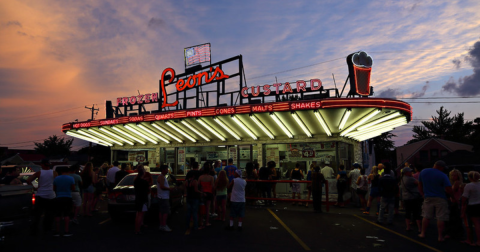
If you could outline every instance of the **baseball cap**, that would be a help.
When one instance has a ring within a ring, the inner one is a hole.
[[[233,158],[229,158],[228,161],[229,163],[233,163]]]
[[[242,175],[242,171],[238,169],[237,171],[236,169],[236,172],[239,176],[240,178]]]
[[[412,168],[406,167],[404,168],[403,168],[402,172],[404,173],[408,172],[412,172],[414,170],[410,169]]]

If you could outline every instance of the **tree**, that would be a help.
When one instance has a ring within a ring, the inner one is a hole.
[[[459,113],[452,117],[450,116],[451,112],[447,110],[442,106],[437,112],[438,116],[432,116],[432,121],[422,121],[423,126],[414,126],[413,131],[414,132],[413,139],[407,142],[408,144],[432,138],[438,138],[458,142],[465,143],[469,143],[471,135],[474,129],[473,126],[473,122],[466,122],[464,118],[464,113]]]
[[[394,141],[390,139],[397,136],[390,132],[386,132],[372,139],[371,141],[374,145],[374,149],[376,158],[375,163],[379,163],[386,159],[391,160],[392,160],[392,156],[394,153],[394,147],[395,149]]]
[[[60,156],[64,157],[69,155],[70,153],[71,146],[73,142],[73,139],[69,140],[63,139],[65,138],[60,138],[55,135],[53,135],[44,140],[43,143],[39,143],[35,142],[35,149],[38,153],[43,155],[47,157]]]

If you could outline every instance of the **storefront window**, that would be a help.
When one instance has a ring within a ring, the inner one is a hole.
[[[114,150],[113,155],[113,161],[118,161],[120,164],[125,163],[128,165],[127,167],[132,170],[135,170],[137,165],[141,163],[146,165],[148,161],[148,166],[151,168],[155,168],[156,160],[155,149],[139,149],[137,150]]]

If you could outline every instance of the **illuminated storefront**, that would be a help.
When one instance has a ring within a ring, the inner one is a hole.
[[[411,121],[411,106],[407,103],[392,99],[370,98],[372,89],[369,85],[371,62],[368,55],[357,53],[346,57],[352,67],[350,74],[350,90],[347,97],[341,97],[337,89],[325,89],[320,79],[316,79],[251,86],[246,86],[241,55],[207,66],[187,69],[185,73],[177,75],[174,69],[168,68],[163,71],[159,85],[159,92],[116,98],[116,107],[107,102],[106,119],[63,124],[62,131],[73,137],[111,147],[113,160],[134,163],[149,161],[151,167],[165,163],[171,167],[174,174],[183,175],[193,161],[201,162],[221,160],[224,166],[230,157],[242,170],[247,162],[257,162],[262,166],[271,160],[275,161],[280,172],[284,173],[301,161],[304,170],[312,163],[325,162],[335,169],[342,163],[348,168],[353,162],[362,162],[360,142],[379,135]],[[147,106],[157,106],[149,110]]]

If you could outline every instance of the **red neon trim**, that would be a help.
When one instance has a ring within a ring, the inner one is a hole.
[[[385,108],[403,111],[409,113],[411,118],[413,113],[412,108],[408,103],[392,99],[372,98],[327,98],[329,99],[304,101],[278,102],[250,105],[196,109],[185,110],[170,112],[165,112],[154,114],[126,117],[128,116],[112,119],[106,119],[83,122],[62,124],[62,132],[74,129],[130,123],[131,122],[154,121],[159,121],[173,119],[178,119],[190,117],[207,117],[227,115],[240,114],[275,112],[322,109],[337,108]]]

